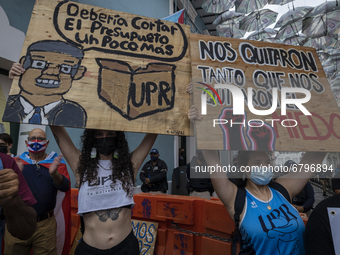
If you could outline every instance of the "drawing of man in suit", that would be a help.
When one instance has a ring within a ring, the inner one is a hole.
[[[10,73],[15,73],[13,70],[15,66],[21,64],[25,71],[19,78],[19,84],[20,90],[19,94],[9,96],[3,118],[4,121],[36,124],[57,125],[61,125],[73,127],[85,127],[87,119],[86,111],[76,102],[63,98],[63,95],[69,91],[72,85],[73,80],[77,80],[81,79],[86,71],[86,67],[80,65],[84,55],[83,51],[77,47],[62,41],[50,40],[43,40],[31,44],[27,49],[26,55],[21,58],[19,64],[14,64]]]

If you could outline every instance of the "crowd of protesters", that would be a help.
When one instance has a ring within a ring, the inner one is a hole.
[[[330,216],[340,213],[340,194],[336,195],[320,203],[310,215],[314,200],[314,193],[309,181],[313,172],[290,172],[274,180],[272,171],[264,171],[263,166],[273,164],[272,157],[265,151],[240,151],[233,158],[233,164],[237,167],[249,166],[253,171],[244,174],[241,178],[231,177],[222,172],[217,172],[196,178],[191,174],[196,166],[213,165],[222,165],[217,151],[198,150],[190,162],[186,164],[184,160],[184,149],[180,148],[179,154],[181,166],[186,165],[188,181],[188,191],[190,195],[209,199],[214,191],[226,208],[226,212],[235,222],[235,235],[240,243],[240,254],[335,254],[339,252],[336,241],[340,238],[339,230],[332,228]],[[58,126],[49,126],[61,151],[73,172],[79,192],[78,201],[78,213],[83,219],[83,236],[74,254],[139,254],[139,244],[132,231],[131,222],[131,210],[134,203],[133,196],[135,183],[139,169],[143,192],[167,193],[167,164],[161,159],[159,150],[153,147],[157,134],[146,134],[142,143],[131,153],[124,132],[93,129],[86,129],[82,137],[81,151],[74,145],[65,128]],[[40,129],[33,129],[25,141],[28,151],[14,160],[9,150],[14,142],[5,134],[0,135],[0,157],[1,161],[0,184],[0,205],[6,221],[5,254],[30,254],[33,248],[33,254],[56,254],[56,222],[54,216],[57,192],[69,192],[70,185],[68,173],[62,173],[61,166],[64,162],[61,155],[54,153],[47,154],[46,149],[49,142],[44,131]],[[321,164],[326,153],[322,152],[306,152],[299,164]],[[198,109],[192,106],[187,117],[194,123],[200,120]],[[299,213],[309,213],[310,217],[306,229]],[[4,220],[0,220],[0,241],[4,233]],[[17,66],[9,72],[12,76],[21,74]],[[339,193],[340,188],[336,179],[334,183],[335,193]],[[111,192],[95,192],[101,190],[109,184]],[[143,167],[142,164],[149,154],[151,159]],[[290,167],[297,162],[286,162],[286,166]],[[233,244],[233,254],[237,250]]]

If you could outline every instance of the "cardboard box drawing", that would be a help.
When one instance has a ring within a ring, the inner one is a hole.
[[[172,109],[175,101],[175,65],[160,63],[150,63],[144,68],[138,68],[134,70],[129,64],[124,62],[106,59],[97,59],[97,62],[100,67],[99,76],[99,84],[98,89],[99,97],[111,107],[119,112],[124,117],[131,120],[158,112]]]

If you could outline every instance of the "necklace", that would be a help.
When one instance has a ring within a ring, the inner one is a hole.
[[[40,165],[38,163],[40,162],[33,160],[31,161],[33,161],[32,164],[33,162],[36,166],[36,170],[39,170],[40,169]]]
[[[270,210],[272,209],[270,205],[269,206],[270,199],[270,197],[267,202],[267,209]],[[269,189],[268,187],[269,191],[271,190]]]
[[[33,159],[30,157],[29,157],[33,162],[31,163],[35,163],[36,167],[36,170],[39,170],[40,168],[39,162],[43,160],[47,157],[47,154],[45,154],[45,158],[42,159],[38,161],[38,160]]]
[[[110,171],[112,171],[112,164],[108,167],[110,168],[107,168],[103,167],[98,161],[98,165],[105,170]]]
[[[267,209],[270,210],[272,209],[270,205],[269,204],[269,200],[267,204]]]

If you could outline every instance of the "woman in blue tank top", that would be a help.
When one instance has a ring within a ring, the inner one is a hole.
[[[225,172],[221,171],[210,172],[211,176],[211,180],[215,191],[222,202],[225,206],[231,218],[234,219],[235,211],[235,203],[238,187],[244,186],[246,190],[245,204],[240,216],[239,229],[241,236],[241,241],[242,245],[240,254],[249,255],[257,254],[264,255],[305,255],[304,242],[304,224],[298,212],[283,195],[268,185],[272,181],[273,171],[265,171],[272,163],[269,154],[264,151],[240,151],[238,154],[238,171],[243,173],[243,178],[238,180],[233,183],[229,180]],[[307,171],[306,165],[313,166],[321,165],[327,152],[306,152],[303,157],[298,166],[285,175],[275,180],[276,186],[280,186],[282,191],[286,191],[291,199],[300,193],[315,171]],[[207,166],[213,166],[217,169],[223,169],[221,165],[217,151],[209,150],[202,150]],[[193,124],[203,118],[194,104],[188,112],[188,118]],[[187,93],[192,93],[192,84],[188,84]]]
[[[304,224],[298,212],[285,198],[282,194],[268,185],[272,180],[273,172],[264,170],[272,163],[267,152],[253,151],[240,151],[238,155],[239,163],[238,162],[239,170],[244,173],[244,179],[240,179],[241,183],[235,183],[239,186],[244,186],[246,190],[246,198],[244,208],[240,217],[239,229],[241,234],[242,241],[241,254],[261,254],[280,255],[297,254],[301,255],[305,254],[304,243]],[[234,219],[235,210],[234,205],[238,187],[229,181],[224,172],[214,172],[211,179],[215,190],[218,196],[226,207],[231,218]],[[291,198],[298,194],[308,181],[313,174],[302,169],[301,172],[290,172],[284,176],[274,180],[283,186]],[[312,152],[306,152],[303,157],[300,164],[321,164],[326,153]],[[208,165],[213,165],[220,164],[216,151],[203,151],[204,156]]]

